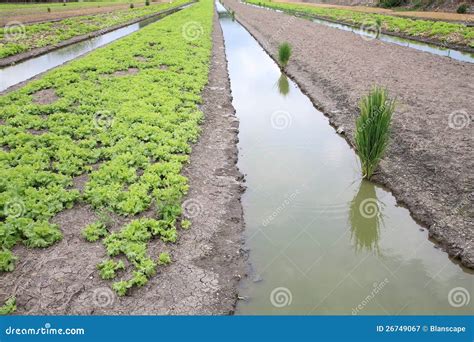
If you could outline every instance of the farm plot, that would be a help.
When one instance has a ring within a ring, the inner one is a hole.
[[[77,2],[70,2],[64,3],[60,2],[52,3],[0,3],[0,25],[4,25],[11,21],[19,21],[23,23],[27,23],[51,20],[64,19],[70,17],[110,12],[117,10],[129,8],[131,3],[136,7],[146,6],[145,1],[139,0],[127,1],[121,0],[115,1],[99,1]],[[163,1],[155,0],[150,3],[152,4]]]
[[[447,43],[474,48],[474,28],[465,25],[440,21],[418,20],[387,15],[361,12],[334,8],[326,8],[295,4],[267,1],[269,0],[246,0],[247,3],[263,6],[270,8],[282,10],[289,13],[296,14],[310,15],[350,24],[371,30],[380,30],[404,35],[408,37],[418,37],[427,39],[436,42]]]
[[[0,272],[14,271],[17,258],[12,251],[19,243],[29,248],[50,246],[62,238],[61,228],[50,221],[56,214],[79,203],[86,203],[96,210],[98,221],[83,228],[83,238],[91,242],[102,241],[109,257],[98,266],[102,279],[114,279],[120,271],[130,276],[115,282],[112,287],[120,295],[125,295],[133,286],[142,286],[157,272],[157,265],[166,265],[172,261],[168,253],[160,253],[158,258],[152,258],[147,251],[147,243],[152,239],[160,239],[165,243],[177,242],[179,229],[189,229],[191,222],[182,218],[181,202],[188,189],[187,178],[180,174],[184,164],[188,162],[191,144],[197,140],[203,115],[198,106],[201,101],[201,92],[207,81],[211,47],[212,1],[201,1],[193,7],[165,19],[68,65],[51,72],[21,89],[0,98],[0,161],[1,165],[0,178]],[[119,230],[111,231],[109,222],[112,216],[128,217],[128,223]]]
[[[175,7],[182,5],[189,1],[183,0],[175,0],[177,1],[138,8],[118,10],[111,13],[106,13],[69,18],[64,20],[25,25],[14,22],[0,29],[0,58],[11,56],[34,49],[57,44],[66,40],[117,25],[124,24],[133,20]]]

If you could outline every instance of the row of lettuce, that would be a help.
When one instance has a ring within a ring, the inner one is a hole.
[[[315,7],[310,5],[278,2],[273,2],[270,0],[245,0],[250,4],[281,10],[293,14],[313,16],[324,18],[349,24],[362,27],[371,27],[380,23],[381,29],[388,32],[403,34],[407,36],[427,38],[434,41],[459,45],[474,48],[474,28],[462,24],[440,21],[435,21],[405,18],[394,16],[334,8]]]
[[[196,141],[200,132],[199,126],[204,114],[197,108],[201,102],[201,92],[207,81],[211,51],[212,0],[203,0],[189,8],[166,18],[83,58],[50,72],[40,79],[0,98],[0,272],[13,271],[17,257],[11,251],[18,243],[30,247],[48,247],[62,238],[60,227],[51,221],[55,215],[79,202],[88,203],[97,212],[97,222],[83,228],[83,238],[91,242],[102,241],[109,259],[97,266],[103,279],[113,279],[121,272],[133,275],[112,284],[118,294],[125,295],[132,286],[143,286],[156,272],[157,265],[166,265],[171,261],[170,254],[149,255],[147,244],[152,239],[161,239],[165,244],[177,241],[179,230],[190,228],[190,222],[183,217],[182,200],[188,189],[187,179],[180,172],[188,161],[192,143]],[[109,219],[113,214],[135,218],[119,231],[110,232]],[[52,103],[39,104],[34,100],[39,90],[44,94],[54,91],[58,99]],[[88,174],[88,180],[81,192],[74,186],[75,177]]]
[[[136,8],[122,9],[107,13],[74,17],[56,21],[25,25],[15,21],[9,23],[0,29],[0,58],[3,58],[34,49],[57,44],[74,37],[105,29],[113,26],[123,24],[162,11],[185,4],[190,0],[173,0],[173,1]]]

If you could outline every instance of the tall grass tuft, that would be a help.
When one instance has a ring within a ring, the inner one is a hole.
[[[280,65],[286,66],[290,58],[292,51],[291,45],[289,43],[285,42],[279,45],[279,55],[278,53],[279,62],[282,64]]]
[[[356,120],[356,128],[355,141],[357,150],[361,159],[363,178],[370,179],[378,165],[379,162],[383,156],[389,141],[390,130],[392,115],[395,108],[395,102],[389,99],[387,90],[380,87],[374,87],[368,95],[362,98],[359,105],[360,109],[360,115]]]

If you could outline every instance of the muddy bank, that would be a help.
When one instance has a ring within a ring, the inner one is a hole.
[[[237,296],[236,286],[241,274],[245,260],[241,248],[241,234],[243,225],[240,197],[242,189],[241,176],[236,167],[237,151],[235,143],[237,138],[238,122],[235,118],[231,101],[222,34],[216,18],[214,24],[212,61],[208,84],[204,91],[202,109],[205,114],[200,140],[193,147],[191,162],[185,169],[184,173],[189,179],[190,190],[183,207],[193,223],[190,231],[181,231],[179,241],[173,245],[165,245],[160,241],[152,241],[149,245],[150,254],[155,258],[159,252],[168,251],[174,261],[170,266],[158,268],[158,274],[152,278],[146,286],[132,290],[129,296],[118,298],[110,288],[112,282],[99,279],[96,265],[106,257],[104,247],[100,242],[88,243],[81,236],[81,231],[85,225],[97,219],[88,206],[80,204],[59,214],[53,221],[60,224],[64,237],[62,241],[46,249],[27,249],[18,245],[13,251],[19,258],[16,269],[10,273],[3,273],[0,278],[0,301],[12,295],[17,297],[18,314],[228,314],[233,312]],[[125,222],[116,222],[117,228]]]
[[[55,45],[50,45],[38,48],[36,48],[14,55],[0,59],[0,68],[15,64],[25,60],[45,54],[52,51],[84,41],[116,30],[145,20],[168,15],[176,12],[186,6],[195,2],[196,1],[191,1],[181,6],[162,11],[145,16],[120,24],[108,27],[104,29],[75,37],[61,42]]]
[[[293,55],[288,66],[285,70],[309,96],[315,105],[328,115],[333,125],[344,129],[347,140],[353,145],[355,119],[358,113],[357,105],[360,97],[367,93],[374,84],[385,85],[398,102],[394,118],[391,144],[374,180],[391,188],[398,201],[409,207],[413,217],[428,226],[430,235],[452,256],[459,259],[466,266],[474,269],[473,226],[474,154],[472,107],[474,100],[474,85],[471,78],[474,68],[473,64],[460,62],[376,40],[367,41],[351,33],[324,26],[284,14],[244,5],[232,0],[224,0],[225,5],[236,11],[236,17],[275,59],[279,42],[288,41],[293,47]]]

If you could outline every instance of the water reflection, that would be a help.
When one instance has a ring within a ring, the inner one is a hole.
[[[290,88],[288,79],[285,74],[282,73],[279,78],[277,82],[278,89],[280,94],[284,96],[288,95]]]
[[[381,208],[381,202],[378,201],[374,184],[365,180],[361,182],[358,192],[351,202],[349,220],[350,218],[351,240],[356,251],[371,251],[378,255],[380,251],[378,243],[380,239],[380,231],[383,226],[383,218]]]

